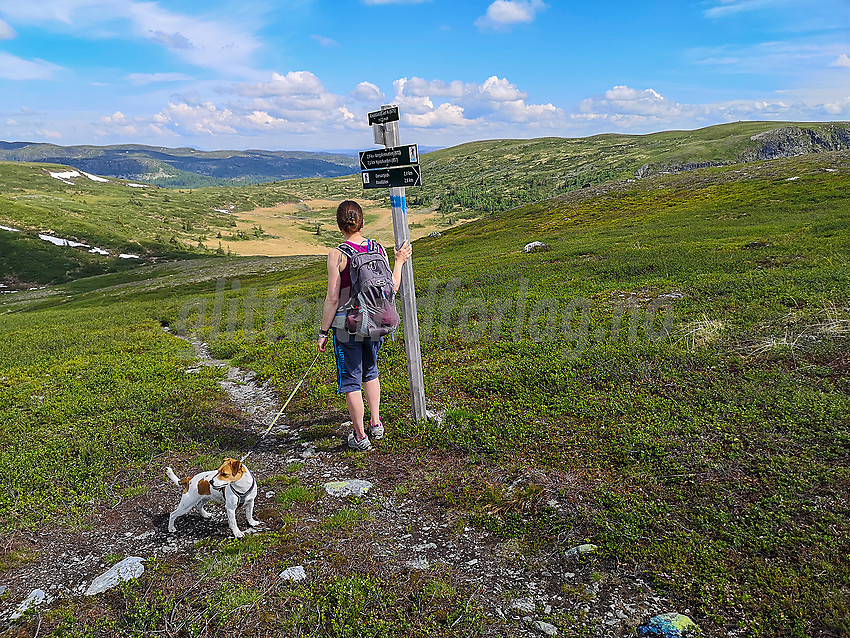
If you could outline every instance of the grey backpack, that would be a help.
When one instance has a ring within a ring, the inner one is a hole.
[[[393,332],[399,327],[400,319],[394,303],[396,292],[386,253],[381,243],[368,239],[366,252],[359,252],[347,243],[339,244],[338,249],[348,257],[351,281],[350,295],[349,300],[342,309],[345,313],[345,327],[349,334],[356,335],[357,339],[377,339]]]

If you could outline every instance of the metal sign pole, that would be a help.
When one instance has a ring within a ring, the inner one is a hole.
[[[403,329],[412,403],[414,421],[419,422],[427,418],[425,400],[425,390],[421,351],[417,306],[412,264],[412,257],[402,266],[402,280],[400,293],[402,302],[402,313],[404,321]],[[390,194],[395,245],[399,247],[406,241],[410,242],[410,236],[407,212],[406,191],[404,187],[391,187]],[[375,131],[376,142],[388,147],[399,146],[399,137],[398,120],[375,125],[374,129],[384,129],[381,133]]]

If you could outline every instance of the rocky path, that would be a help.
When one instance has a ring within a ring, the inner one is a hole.
[[[640,625],[658,614],[679,611],[675,605],[636,574],[596,555],[592,546],[571,545],[566,538],[564,548],[546,555],[526,555],[518,542],[468,525],[464,513],[435,501],[410,479],[431,466],[438,473],[441,459],[418,453],[408,455],[374,453],[369,463],[353,464],[343,445],[329,448],[284,425],[276,427],[246,462],[261,484],[256,509],[262,524],[253,534],[281,528],[281,513],[274,508],[277,486],[267,479],[288,474],[297,475],[301,485],[325,488],[322,498],[298,514],[294,533],[317,534],[319,522],[351,502],[334,494],[354,480],[364,491],[359,502],[370,510],[370,517],[334,543],[334,554],[345,557],[347,566],[387,576],[435,569],[468,589],[499,635],[557,635],[568,635],[579,628],[588,636],[631,636]],[[100,507],[82,529],[21,531],[3,542],[6,550],[24,559],[0,574],[0,626],[13,624],[25,605],[43,610],[67,597],[84,596],[94,580],[116,562],[127,557],[186,563],[197,555],[199,542],[230,538],[223,508],[211,508],[215,516],[207,520],[191,515],[179,519],[177,534],[167,533],[167,518],[178,497],[175,488],[152,468],[145,493]],[[198,362],[185,373],[197,373],[202,365],[225,368],[226,378],[219,382],[233,404],[245,414],[244,427],[260,435],[282,406],[269,384],[259,382],[254,374],[213,358],[204,342],[192,340]],[[334,574],[323,557],[294,557],[291,569],[268,578],[315,579]],[[568,517],[554,490],[544,495],[548,507]],[[238,512],[237,519],[244,530],[244,513]],[[174,467],[180,475],[189,469]]]

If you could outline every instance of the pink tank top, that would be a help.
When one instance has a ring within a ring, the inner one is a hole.
[[[340,287],[342,289],[351,288],[350,266],[350,260],[348,260],[345,268],[341,273],[341,283]],[[368,247],[366,244],[362,245],[353,243],[349,241],[344,242],[359,252],[363,253],[367,252]]]

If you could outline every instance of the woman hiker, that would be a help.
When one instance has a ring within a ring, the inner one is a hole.
[[[365,451],[371,448],[369,435],[378,440],[385,434],[380,415],[380,386],[377,357],[383,338],[365,338],[351,334],[346,327],[336,327],[340,322],[344,322],[345,313],[343,308],[348,301],[351,287],[351,271],[349,257],[339,248],[332,248],[329,253],[327,261],[328,283],[317,347],[319,352],[325,352],[333,324],[333,348],[336,361],[339,393],[345,393],[347,407],[354,430],[348,435],[348,446],[355,450]],[[386,261],[386,254],[382,246],[376,242],[367,240],[362,233],[364,218],[360,205],[353,201],[343,201],[337,209],[337,223],[346,240],[342,247],[351,254],[367,252],[370,245],[379,249]],[[395,261],[392,273],[392,282],[395,290],[399,290],[402,266],[412,255],[412,246],[406,241],[399,250],[394,249]],[[370,410],[370,422],[368,435],[364,428],[364,404],[361,389],[365,394]]]

